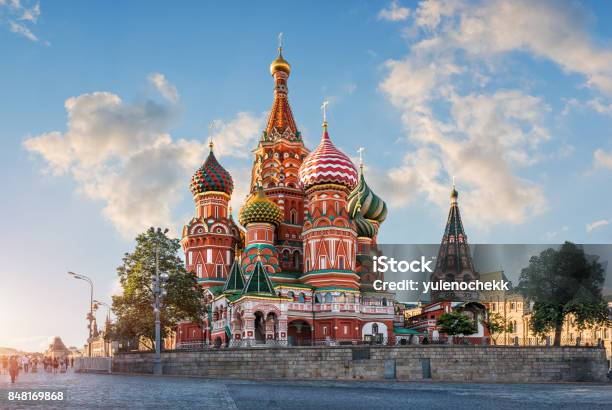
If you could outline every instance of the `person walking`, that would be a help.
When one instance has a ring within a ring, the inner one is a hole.
[[[24,372],[27,373],[29,372],[29,358],[25,355],[21,357],[21,364]]]
[[[18,375],[19,369],[19,364],[16,356],[12,356],[9,361],[9,371],[11,379],[11,383],[15,383],[16,380]]]
[[[59,362],[57,358],[53,358],[52,364],[53,368],[53,373],[56,374],[57,374],[59,366]]]
[[[2,371],[5,375],[6,374],[8,373],[9,361],[9,357],[7,356],[3,356],[2,359]]]

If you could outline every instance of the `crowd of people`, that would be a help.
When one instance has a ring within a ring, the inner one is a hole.
[[[26,355],[13,355],[9,356],[3,356],[0,360],[1,365],[0,370],[1,373],[10,375],[12,384],[16,381],[20,371],[27,373],[31,372],[36,374],[39,370],[39,367],[42,367],[42,371],[53,374],[64,373],[70,368],[74,368],[74,358],[66,356],[62,358],[46,356],[41,359],[39,357],[35,356],[30,357]]]

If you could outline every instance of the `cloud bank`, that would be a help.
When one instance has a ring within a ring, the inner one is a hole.
[[[176,231],[178,225],[175,221],[174,208],[188,193],[187,189],[190,176],[206,157],[208,150],[206,141],[173,138],[168,131],[174,118],[174,106],[161,104],[151,100],[135,103],[124,102],[118,95],[108,92],[93,92],[70,98],[65,103],[68,119],[66,132],[52,131],[28,138],[22,143],[28,151],[41,157],[46,163],[45,171],[55,175],[69,175],[77,183],[79,191],[90,199],[99,200],[104,204],[103,213],[126,240],[149,226],[168,226]],[[217,143],[216,155],[243,156],[245,150],[238,147],[254,143],[263,124],[262,118],[248,113],[239,113],[230,121],[216,120],[217,127],[213,136]],[[164,81],[160,82],[167,91],[176,89],[162,77]]]

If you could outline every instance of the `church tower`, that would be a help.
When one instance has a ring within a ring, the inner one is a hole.
[[[267,197],[262,187],[258,186],[256,192],[249,200],[240,211],[239,218],[240,224],[246,228],[245,245],[241,263],[245,273],[249,276],[254,270],[256,261],[261,261],[264,266],[269,273],[275,273],[281,271],[278,252],[275,246],[275,231],[282,221],[282,213],[278,206]]]
[[[261,185],[267,197],[277,205],[281,212],[281,220],[276,229],[275,244],[280,258],[279,262],[283,271],[297,273],[302,271],[303,265],[301,233],[304,213],[304,194],[299,183],[298,171],[308,151],[304,146],[301,135],[296,125],[288,99],[288,81],[291,71],[291,66],[283,57],[282,43],[278,49],[277,58],[270,64],[270,72],[274,80],[274,99],[266,127],[254,152],[255,158],[251,178],[251,196],[256,195],[258,186]]]
[[[458,205],[458,198],[459,194],[453,182],[450,198],[450,208],[445,230],[440,247],[436,263],[435,269],[431,276],[431,282],[442,280],[446,282],[471,282],[480,278],[479,273],[475,271],[466,235],[464,229]],[[478,299],[478,293],[467,291],[439,291],[437,292],[432,292],[432,302],[444,300],[451,301],[472,301]]]
[[[357,244],[357,234],[347,207],[347,197],[357,184],[357,171],[351,160],[332,143],[328,131],[327,122],[324,118],[322,139],[318,147],[308,155],[300,169],[300,179],[306,195],[306,211],[302,236],[304,243],[304,272],[301,280],[310,285],[321,288],[359,289],[359,278],[355,271]]]
[[[195,173],[192,178],[190,188],[193,195],[196,214],[183,229],[181,243],[184,250],[187,270],[195,272],[199,282],[205,287],[218,286],[224,284],[229,272],[230,266],[234,258],[234,249],[240,242],[240,232],[229,211],[229,202],[233,189],[233,181],[231,175],[219,163],[214,154],[212,141],[209,145],[209,154],[205,162]]]

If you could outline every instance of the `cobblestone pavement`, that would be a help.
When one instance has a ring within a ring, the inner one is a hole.
[[[430,409],[608,409],[612,408],[612,384],[486,384],[387,382],[293,381],[284,380],[276,381],[210,380],[194,378],[79,374],[70,373],[64,374],[21,374],[16,384],[12,385],[7,375],[0,375],[0,409],[26,408],[63,409],[86,409],[90,408],[109,409],[159,409],[163,408],[182,409],[289,409],[293,408],[306,409]],[[67,397],[63,402],[27,403],[8,402],[7,395],[9,390],[63,391]]]

